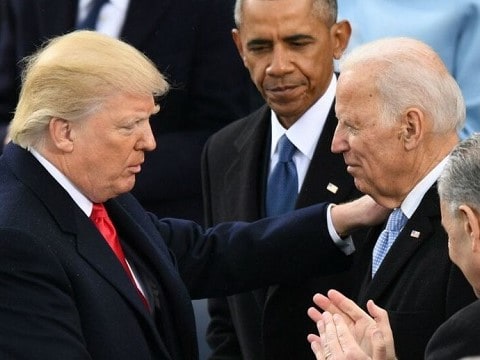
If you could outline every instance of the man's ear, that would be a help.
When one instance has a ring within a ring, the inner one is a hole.
[[[240,35],[240,31],[236,28],[232,30],[232,36],[233,40],[245,66],[247,66],[246,61],[246,59],[244,55],[244,51]]]
[[[459,205],[460,217],[462,222],[462,226],[463,230],[470,240],[472,252],[480,252],[480,216],[476,210],[466,204]]]
[[[406,149],[409,150],[416,148],[421,140],[423,136],[425,129],[425,121],[426,121],[424,113],[420,109],[416,108],[411,108],[406,111],[401,120],[401,126],[400,135],[403,140]]]
[[[53,117],[49,123],[49,132],[52,143],[54,147],[64,152],[71,152],[73,149],[73,142],[71,122],[67,120],[56,117]]]
[[[340,59],[342,55],[347,47],[351,34],[351,26],[349,22],[344,20],[334,24],[331,28],[330,31],[331,40],[333,45],[333,56],[336,60]]]

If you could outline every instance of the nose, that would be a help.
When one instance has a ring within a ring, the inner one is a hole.
[[[141,135],[136,147],[137,150],[148,151],[153,151],[156,147],[156,142],[149,122],[147,121],[146,121],[143,127]]]
[[[336,128],[335,131],[332,141],[331,146],[331,151],[334,153],[343,153],[347,151],[348,151],[349,147],[348,140],[345,127],[344,127],[339,123]]]
[[[267,75],[272,76],[280,76],[291,71],[293,67],[288,50],[281,46],[277,46],[273,49],[272,58],[270,64],[266,70]]]

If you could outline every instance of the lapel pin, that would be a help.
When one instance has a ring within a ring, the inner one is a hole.
[[[410,236],[414,238],[417,238],[418,239],[420,235],[420,232],[415,230],[412,230]]]
[[[327,186],[327,190],[334,194],[336,194],[338,190],[338,186],[335,185],[331,183],[330,182]]]

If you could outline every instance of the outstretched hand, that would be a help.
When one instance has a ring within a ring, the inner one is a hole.
[[[391,209],[386,208],[378,204],[368,195],[363,196],[350,202],[334,206],[331,211],[331,214],[334,227],[340,236],[347,235],[357,228],[376,225],[382,223],[390,213]]]

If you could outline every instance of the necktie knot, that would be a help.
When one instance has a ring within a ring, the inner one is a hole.
[[[278,146],[279,162],[287,162],[291,161],[296,150],[296,148],[294,144],[290,141],[286,135],[281,135],[283,136],[279,139]]]
[[[400,232],[407,220],[407,218],[402,211],[401,208],[396,208],[390,215],[387,222],[386,229],[387,231],[394,232]]]
[[[92,220],[108,218],[108,215],[104,206],[102,203],[94,203],[92,209],[91,218]]]
[[[102,202],[93,204],[92,212],[90,216],[91,219],[105,238],[111,247],[116,247],[113,243],[116,239],[116,232],[114,227]]]

